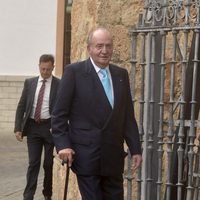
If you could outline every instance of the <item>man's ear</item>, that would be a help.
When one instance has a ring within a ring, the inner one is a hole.
[[[90,45],[88,43],[87,48],[88,53],[90,50]]]

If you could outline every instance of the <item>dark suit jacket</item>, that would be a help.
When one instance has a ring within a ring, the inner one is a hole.
[[[66,148],[71,148],[75,150],[75,159],[72,166],[74,173],[86,175],[119,175],[119,173],[123,173],[124,167],[124,160],[125,154],[123,146],[125,140],[129,148],[132,155],[141,153],[141,149],[139,139],[138,128],[135,120],[130,91],[128,74],[126,70],[110,64],[109,67],[112,78],[114,94],[114,108],[112,109],[107,98],[100,80],[89,58],[88,60],[70,65],[66,67],[61,81],[56,103],[55,108],[52,114],[52,128],[54,141],[57,151]]]
[[[24,83],[24,86],[21,97],[18,104],[16,112],[15,121],[15,125],[14,132],[21,131],[23,134],[23,136],[26,136],[26,129],[27,121],[30,116],[34,100],[35,93],[37,86],[38,78],[40,77],[33,77],[35,78],[26,79]],[[60,80],[57,78],[53,76],[52,78],[52,82],[50,92],[50,93],[49,107],[50,115],[55,104],[55,99],[57,92]]]

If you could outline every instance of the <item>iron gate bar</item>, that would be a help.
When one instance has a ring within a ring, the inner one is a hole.
[[[173,147],[174,127],[174,120],[173,116],[174,110],[174,101],[175,103],[174,96],[175,77],[175,67],[177,62],[176,59],[176,54],[177,44],[176,40],[178,32],[176,31],[172,31],[173,37],[173,42],[172,55],[171,68],[170,87],[169,96],[170,94],[169,107],[169,111],[168,130],[167,135],[168,139],[167,143],[168,169],[167,177],[166,190],[166,200],[170,200],[171,198],[171,190],[173,185],[171,177],[172,175],[172,171],[171,167],[172,165]]]
[[[153,179],[152,174],[152,167],[151,162],[153,158],[153,145],[154,139],[153,141],[154,130],[153,126],[154,118],[154,102],[155,104],[154,97],[154,85],[155,85],[154,81],[154,77],[155,63],[156,63],[155,58],[155,40],[156,32],[151,32],[150,36],[149,34],[150,40],[149,38],[150,45],[149,43],[150,49],[150,62],[149,68],[150,66],[149,75],[148,89],[149,93],[148,95],[149,99],[147,101],[147,108],[149,105],[149,119],[147,123],[147,170],[146,168],[147,175],[147,179],[146,177],[147,183],[146,194],[148,199],[150,200],[151,192],[151,187]]]
[[[130,62],[131,64],[130,77],[134,77],[131,79],[130,80],[130,84],[132,100],[133,104],[135,103],[135,81],[136,67],[137,59],[136,61],[137,46],[136,41],[137,43],[137,33],[133,33],[132,36],[133,39],[131,41],[131,58]],[[127,178],[127,200],[131,200],[132,198],[132,182],[133,176],[132,178],[131,162],[132,161],[128,160],[128,170],[126,180]],[[130,151],[128,151],[128,156],[129,160],[131,158]]]
[[[154,32],[167,31],[165,32],[179,31],[183,31],[187,30],[192,31],[199,29],[200,29],[200,24],[195,24],[197,25],[190,27],[192,26],[187,25],[189,26],[172,27],[161,27],[163,26],[152,27],[148,29],[146,28],[148,27],[138,27],[137,29],[133,29],[129,31],[131,32],[136,33],[143,33],[143,32],[147,34],[147,33]]]
[[[199,30],[196,30],[195,33],[195,48],[194,57],[193,64],[194,62],[193,70],[193,74],[192,93],[192,99],[190,103],[191,103],[191,115],[190,119],[191,119],[189,135],[189,145],[188,143],[189,149],[188,153],[189,167],[188,179],[187,196],[187,200],[193,199],[192,198],[192,194],[193,186],[192,182],[193,172],[193,167],[194,153],[193,149],[194,145],[194,140],[196,136],[195,133],[195,112],[197,101],[196,97],[197,81],[197,70],[199,59],[198,61],[198,57],[199,51],[198,53],[199,45]]]
[[[181,86],[181,100],[179,101],[180,105],[180,122],[178,136],[178,148],[177,152],[178,156],[178,177],[177,190],[178,188],[177,195],[177,199],[179,200],[183,200],[182,193],[183,193],[182,188],[183,188],[182,177],[184,152],[184,146],[183,148],[184,142],[184,137],[185,137],[184,133],[184,129],[185,125],[184,126],[185,114],[185,106],[186,102],[185,99],[186,73],[187,62],[188,58],[187,58],[188,40],[188,30],[184,30],[184,44],[183,51],[184,49],[183,56],[182,65]]]
[[[194,120],[192,123],[193,123],[195,128],[199,127],[200,129],[200,121],[198,120]],[[185,123],[185,127],[190,127],[191,126],[191,120],[185,120],[184,125]],[[180,120],[174,120],[174,126],[179,126],[180,122]]]
[[[144,105],[145,101],[144,98],[145,78],[145,65],[146,67],[145,55],[146,51],[145,50],[145,45],[146,35],[147,34],[143,33],[141,35],[141,52],[140,50],[141,59],[139,64],[141,68],[141,72],[140,77],[141,83],[140,98],[139,102],[140,106],[140,112],[139,110],[140,115],[139,122],[139,132],[141,144],[145,144],[144,143],[144,124],[143,126],[144,120],[144,115],[143,117],[144,109]],[[142,170],[141,167],[138,171],[138,180],[137,178],[138,186],[138,191],[137,200],[139,200],[141,199],[142,187],[141,185],[142,181]],[[143,145],[142,146],[142,153],[143,151]]]
[[[130,84],[132,99],[133,104],[135,101],[135,79],[136,67],[137,61],[136,57],[137,51],[137,34],[136,32],[132,33],[131,48],[131,59],[130,61],[131,65],[130,76],[134,78],[130,79]]]
[[[162,42],[161,49],[161,61],[160,65],[161,69],[161,75],[160,73],[161,78],[160,89],[160,100],[159,105],[160,109],[159,116],[159,123],[158,142],[158,170],[157,189],[157,200],[160,200],[161,198],[161,191],[162,179],[162,175],[163,161],[162,161],[164,149],[163,151],[163,143],[164,145],[163,138],[164,138],[163,125],[164,106],[164,90],[165,72],[165,58],[166,40],[166,36],[167,32],[163,31],[161,33]]]
[[[150,130],[149,125],[150,127],[149,122],[148,120],[146,123],[145,131],[146,135],[146,138],[145,138],[148,144],[146,144],[144,143],[145,154],[146,156],[145,173],[145,180],[146,182],[144,190],[144,199],[148,199],[149,191],[150,184],[149,183],[151,180],[149,176],[150,176],[150,169],[148,167],[151,161],[151,155],[149,150],[147,146],[150,144],[149,137],[149,130],[148,132],[149,128]],[[147,59],[147,63],[148,63],[146,66],[148,71],[147,72],[147,78],[148,76],[147,84],[148,90],[146,100],[146,115],[149,120],[150,118],[150,96],[151,90],[150,88],[151,82],[150,76],[151,72],[151,58],[150,60],[151,55],[149,55]],[[151,49],[151,37],[152,36],[148,35],[148,50]],[[148,51],[147,53],[149,53]]]
[[[193,200],[198,200],[198,197],[200,193],[200,145],[198,145],[197,148],[198,148],[197,152],[195,156],[195,167],[193,175],[194,177],[194,195]],[[198,139],[200,144],[200,137]]]

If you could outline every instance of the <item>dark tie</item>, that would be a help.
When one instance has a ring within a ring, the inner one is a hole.
[[[41,113],[41,109],[43,101],[44,94],[45,88],[45,84],[46,80],[44,80],[46,79],[42,80],[42,85],[39,91],[37,102],[34,116],[35,121],[38,122],[40,121]]]
[[[102,77],[101,81],[104,88],[104,90],[109,101],[112,107],[113,105],[112,91],[111,86],[110,79],[108,73],[106,69],[102,69],[99,71],[102,75]]]

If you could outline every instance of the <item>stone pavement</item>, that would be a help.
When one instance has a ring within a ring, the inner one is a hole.
[[[23,191],[25,186],[26,180],[26,173],[28,161],[27,154],[26,138],[23,142],[18,142],[15,138],[14,134],[12,133],[2,133],[0,130],[0,200],[22,200],[23,198]],[[41,168],[39,177],[38,181],[38,185],[34,200],[43,200],[42,189],[42,187],[43,169]]]

